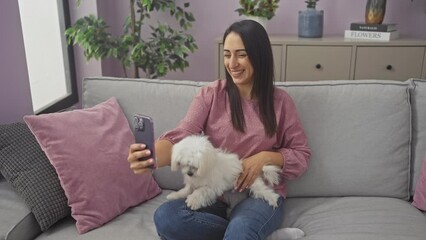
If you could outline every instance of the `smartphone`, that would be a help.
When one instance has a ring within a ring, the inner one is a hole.
[[[146,145],[146,149],[148,149],[151,151],[151,155],[147,157],[144,157],[140,159],[142,161],[147,160],[151,158],[154,159],[154,165],[151,166],[154,168],[156,167],[155,156],[155,148],[154,143],[155,145],[154,130],[154,123],[151,117],[144,115],[139,114],[135,114],[134,117],[134,124],[133,129],[136,143],[142,143]]]

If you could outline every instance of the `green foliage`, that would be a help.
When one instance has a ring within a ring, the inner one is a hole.
[[[319,0],[306,0],[305,3],[307,4],[307,8],[316,8],[316,5]]]
[[[183,70],[190,65],[186,59],[188,54],[194,52],[197,48],[194,38],[183,31],[192,27],[192,22],[196,21],[193,14],[184,9],[189,8],[189,3],[185,3],[182,7],[176,5],[174,0],[130,0],[131,7],[130,16],[125,20],[123,34],[117,37],[112,36],[107,30],[109,28],[103,19],[90,15],[77,20],[75,24],[67,29],[65,33],[69,44],[77,44],[83,48],[86,59],[89,60],[93,58],[98,60],[110,57],[117,59],[121,62],[125,75],[126,69],[133,64],[135,70],[134,75],[135,79],[139,77],[139,68],[145,72],[147,78],[157,78],[165,75],[170,71]],[[155,26],[149,25],[150,32],[146,36],[142,36],[141,30],[145,19],[150,18],[152,12],[167,12],[176,19],[181,29],[175,29],[164,23],[158,23]]]
[[[239,13],[239,15],[263,17],[269,20],[273,18],[275,16],[275,12],[278,7],[279,0],[239,0],[240,8],[236,9],[235,11]]]

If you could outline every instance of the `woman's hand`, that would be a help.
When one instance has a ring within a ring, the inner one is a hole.
[[[257,177],[262,173],[265,162],[261,156],[261,154],[259,153],[242,160],[243,170],[238,179],[235,188],[237,191],[241,192],[250,187],[254,182]]]
[[[260,176],[263,172],[263,166],[268,165],[275,165],[281,167],[284,165],[284,160],[280,152],[263,151],[247,158],[242,160],[243,170],[238,179],[235,188],[237,191],[241,192],[250,187],[254,182],[256,178]]]
[[[128,162],[130,163],[130,167],[135,174],[140,174],[153,171],[152,170],[152,166],[154,163],[154,159],[151,158],[147,160],[143,161],[139,160],[143,157],[151,156],[151,152],[148,148],[147,150],[145,144],[132,144],[129,149]]]

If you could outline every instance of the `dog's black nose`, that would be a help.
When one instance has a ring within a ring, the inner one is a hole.
[[[191,177],[192,175],[193,177],[193,172],[188,172],[187,175]]]

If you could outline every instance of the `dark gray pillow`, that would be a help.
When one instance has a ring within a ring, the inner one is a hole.
[[[59,220],[70,214],[70,209],[67,203],[67,199],[63,190],[60,184],[59,179],[54,168],[50,163],[48,159],[31,132],[25,123],[13,123],[11,124],[0,125],[0,170],[3,176],[22,197],[34,215],[42,231],[47,229]]]

